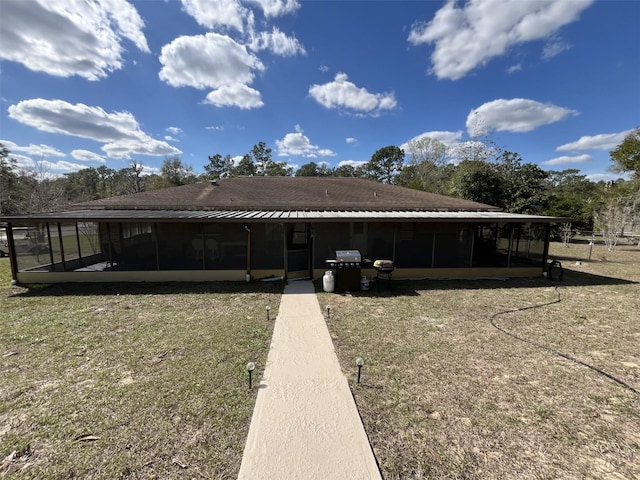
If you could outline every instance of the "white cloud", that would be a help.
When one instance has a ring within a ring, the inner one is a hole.
[[[155,156],[179,154],[181,151],[165,142],[152,138],[141,130],[139,124],[130,112],[117,112],[109,113],[98,107],[94,107],[83,104],[71,104],[61,100],[29,99],[10,106],[8,110],[10,117],[19,122],[33,127],[41,131],[73,136],[90,139],[104,144],[102,148],[109,157],[129,159],[131,154],[155,155]]]
[[[485,64],[492,58],[505,54],[513,45],[547,38],[555,33],[563,26],[577,20],[580,13],[591,5],[594,0],[571,1],[541,0],[533,1],[511,0],[470,0],[460,7],[456,0],[448,0],[429,23],[414,24],[407,40],[414,45],[435,43],[435,47],[431,56],[432,71],[438,78],[456,80],[463,77],[477,67]]]
[[[92,162],[90,161],[105,163],[105,158],[100,155],[90,151],[81,149],[76,149],[71,152],[71,155],[75,160]]]
[[[157,140],[147,136],[141,132],[140,138],[127,138],[107,143],[102,146],[102,150],[111,158],[118,159],[130,159],[132,154],[155,156],[160,156],[177,155],[182,153],[180,150],[170,145],[164,141]]]
[[[347,160],[343,160],[338,163],[339,168],[340,167],[345,166],[351,166],[355,168],[356,168],[363,165],[367,163],[367,161]]]
[[[258,5],[263,10],[265,17],[276,17],[296,12],[300,7],[298,0],[250,0],[250,2]]]
[[[512,66],[507,69],[507,73],[510,74],[522,70],[522,66],[521,64],[517,64]]]
[[[109,0],[97,2],[31,0],[27,1],[3,1],[0,22],[0,58],[20,63],[31,70],[62,77],[77,75],[93,81],[103,78],[110,72],[121,69],[123,65],[122,55],[125,50],[122,44],[124,39],[131,41],[139,50],[149,53],[149,47],[142,31],[144,23],[134,6],[124,0]]]
[[[481,133],[474,130],[479,126],[484,130],[492,130],[514,132],[527,132],[541,126],[557,122],[573,115],[578,115],[577,111],[547,103],[542,103],[527,99],[518,98],[514,99],[499,99],[484,104],[470,112],[467,118],[466,126],[470,135]]]
[[[64,161],[52,162],[46,160],[38,162],[35,166],[36,169],[43,172],[46,177],[54,177],[62,175],[66,173],[72,173],[89,167],[86,165],[80,164]]]
[[[67,157],[64,153],[53,147],[41,144],[37,145],[31,144],[27,146],[22,146],[9,141],[0,141],[12,152],[11,158],[15,159],[17,169],[23,171],[37,171],[47,178],[53,178],[58,177],[66,173],[74,172],[88,167],[85,165],[69,162],[64,160],[52,161],[47,158],[54,157]],[[105,160],[102,157],[86,150],[74,150],[71,155],[74,159],[83,161],[96,160],[104,164]],[[27,155],[14,155],[13,152],[22,152]],[[90,155],[97,158],[87,158]]]
[[[159,75],[162,80],[174,87],[188,86],[200,89],[213,88],[212,92],[207,95],[206,102],[218,106],[236,106],[244,109],[261,107],[263,104],[258,91],[248,86],[254,80],[254,71],[262,71],[265,67],[256,56],[248,52],[246,47],[234,41],[230,37],[211,32],[204,35],[179,37],[162,48],[160,60],[163,66]]]
[[[11,158],[15,159],[17,163],[16,164],[17,169],[24,171],[31,170],[35,167],[35,163],[32,158],[26,156],[20,155],[11,155]]]
[[[622,132],[616,133],[600,134],[592,136],[582,136],[579,140],[570,143],[564,144],[556,148],[557,151],[593,150],[608,150],[613,149],[619,145],[632,130],[628,130]]]
[[[542,57],[546,60],[550,59],[554,57],[571,48],[571,45],[565,41],[558,35],[555,35],[547,40],[543,49]]]
[[[429,138],[437,140],[443,143],[444,145],[449,146],[453,145],[459,142],[462,137],[463,133],[460,131],[455,132],[447,131],[428,131],[414,137],[400,146],[400,148],[408,152],[408,148],[409,142],[413,141],[417,141],[425,138]]]
[[[235,106],[244,109],[260,108],[264,105],[260,93],[256,90],[243,84],[225,85],[209,93],[206,98],[206,102],[218,107],[231,106]]]
[[[624,175],[617,174],[611,173],[597,173],[593,174],[589,174],[585,176],[589,181],[595,182],[603,181],[607,182],[611,180],[616,180],[624,177]]]
[[[357,144],[358,142],[357,138],[349,137],[345,139],[345,140],[347,144]]]
[[[30,157],[19,155],[15,156],[11,156],[17,160],[17,170],[24,172],[37,172],[38,176],[49,179],[58,178],[65,174],[75,172],[89,167],[86,165],[69,162],[64,160],[56,161],[52,161],[40,158],[36,158],[36,160]]]
[[[204,130],[222,131],[224,130],[224,127],[222,126],[208,126],[204,128],[206,129]]]
[[[11,152],[13,152],[15,149],[16,145],[14,142],[4,139],[0,139],[0,143]]]
[[[375,94],[369,92],[364,88],[357,87],[354,83],[348,81],[348,76],[344,73],[338,73],[335,77],[334,81],[321,85],[312,85],[309,90],[309,94],[320,104],[329,109],[342,108],[356,112],[357,114],[378,115],[383,110],[389,110],[395,108],[397,104],[393,93]]]
[[[292,56],[299,54],[306,55],[306,50],[295,37],[289,37],[278,29],[274,27],[272,32],[261,32],[254,37],[249,44],[249,46],[253,51],[268,50],[275,54],[283,57]]]
[[[182,4],[185,11],[190,15],[202,26],[211,29],[215,29],[216,27],[233,28],[240,32],[244,32],[244,24],[250,17],[250,11],[241,5],[239,1],[235,0],[182,0]]]
[[[161,173],[161,169],[156,167],[153,167],[145,165],[141,165],[142,169],[141,170],[141,174],[144,175],[151,175],[155,174],[159,175]]]
[[[295,156],[307,158],[315,158],[320,157],[335,156],[336,154],[329,149],[323,149],[316,145],[312,145],[308,137],[304,135],[302,130],[298,124],[294,127],[296,131],[291,133],[287,133],[282,140],[276,140],[276,147],[278,151],[278,156]]]
[[[182,129],[178,127],[171,126],[166,128],[166,131],[173,135],[178,135],[182,133],[183,133],[183,131]]]
[[[238,166],[242,160],[244,156],[245,155],[238,155],[232,157],[232,161],[234,166]]]
[[[12,152],[21,152],[31,156],[40,158],[45,157],[65,157],[66,155],[59,150],[53,147],[46,145],[42,144],[38,145],[31,144],[27,146],[21,146],[16,144],[12,142],[3,142],[6,148],[7,148]]]
[[[592,157],[587,154],[576,156],[562,156],[558,157],[548,160],[542,162],[543,165],[554,165],[573,164],[577,164],[586,163],[592,161]]]
[[[257,57],[247,51],[246,47],[237,43],[230,37],[210,32],[205,35],[193,36],[180,36],[162,48],[159,60],[163,66],[159,74],[161,80],[175,87],[190,86],[198,89],[215,88],[236,83],[250,84],[254,78],[254,70],[260,71],[264,70],[264,66]]]

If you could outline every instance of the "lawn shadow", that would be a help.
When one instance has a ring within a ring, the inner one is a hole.
[[[271,282],[177,282],[146,282],[74,283],[54,284],[30,287],[25,290],[7,295],[13,297],[83,296],[142,295],[210,294],[215,293],[219,294],[270,293],[278,294],[284,291],[284,282],[280,281]]]
[[[545,288],[551,286],[587,286],[610,285],[631,285],[640,283],[620,278],[598,275],[564,267],[562,279],[558,279],[558,271],[554,272],[554,279],[550,280],[544,277],[526,278],[490,278],[468,279],[429,279],[407,280],[394,280],[390,287],[386,281],[378,287],[373,283],[367,291],[338,291],[334,293],[338,295],[357,297],[385,297],[408,296],[418,296],[421,292],[430,290],[481,289],[526,288]],[[323,288],[321,280],[314,283],[317,292],[322,292]]]
[[[285,283],[281,281],[259,282],[237,282],[166,282],[158,283],[150,282],[72,283],[35,286],[7,295],[11,297],[129,295],[209,294],[214,293],[238,294],[249,293],[283,293]],[[379,297],[418,296],[423,290],[517,288],[526,288],[547,287],[551,285],[578,286],[613,285],[639,284],[630,280],[593,274],[565,267],[562,281],[554,277],[553,282],[543,277],[529,278],[518,278],[444,279],[394,280],[389,284],[385,281],[378,285],[373,281],[368,290],[335,291],[337,295],[357,297]],[[323,292],[322,278],[313,282],[316,293]]]
[[[473,280],[465,279],[422,280],[410,287],[411,290],[448,289],[482,289],[505,288],[545,288],[551,286],[593,286],[616,285],[631,285],[639,283],[625,279],[600,275],[571,269],[564,267],[563,272],[562,279],[559,278],[558,271],[554,272],[554,277],[552,281],[544,277],[524,278],[482,279],[477,279]],[[400,287],[408,280],[402,282],[398,282]],[[396,289],[400,292],[400,288]]]

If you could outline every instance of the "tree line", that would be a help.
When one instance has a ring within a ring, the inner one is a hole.
[[[640,129],[635,129],[610,154],[613,171],[630,174],[630,180],[620,179],[614,182],[592,182],[576,169],[546,171],[534,164],[524,162],[518,153],[499,148],[489,139],[476,139],[450,148],[434,138],[423,138],[410,141],[405,150],[392,145],[379,148],[365,164],[331,167],[324,163],[309,162],[295,170],[284,162],[274,161],[271,149],[263,142],[259,142],[237,162],[229,155],[216,154],[209,156],[203,174],[197,174],[177,156],[165,158],[159,174],[145,174],[143,165],[134,162],[118,171],[104,166],[88,168],[54,178],[40,168],[25,170],[18,169],[8,150],[0,143],[0,213],[5,215],[52,210],[71,204],[102,198],[234,176],[331,176],[364,178],[434,193],[453,196],[497,206],[508,212],[569,217],[573,219],[572,230],[616,230],[623,233],[625,228],[640,223]]]

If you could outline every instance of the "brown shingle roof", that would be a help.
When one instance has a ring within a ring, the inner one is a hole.
[[[317,177],[234,177],[219,180],[216,185],[201,183],[103,199],[81,204],[83,208],[100,209],[122,209],[211,210],[218,209],[241,210],[375,210],[379,211],[402,210],[446,211],[499,211],[499,208],[471,201],[355,178]]]

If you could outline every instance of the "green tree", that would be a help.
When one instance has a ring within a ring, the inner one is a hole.
[[[96,169],[90,167],[64,175],[63,182],[64,195],[66,200],[73,203],[82,202],[93,200],[100,198],[98,191],[100,179],[100,175]]]
[[[152,190],[155,189],[179,186],[194,183],[197,181],[197,177],[193,171],[192,167],[184,164],[179,156],[174,156],[172,157],[166,157],[163,162],[160,175],[152,176],[149,180],[148,188]]]
[[[14,158],[10,157],[10,151],[0,142],[0,215],[11,215],[20,213],[21,208],[24,202],[24,189],[19,177],[15,170],[17,169],[17,162]]]
[[[102,165],[95,170],[98,176],[98,194],[99,198],[104,198],[109,197],[114,195],[114,179],[116,172],[116,170],[109,168],[104,165]]]
[[[269,148],[267,148],[265,142],[261,141],[254,145],[250,153],[256,167],[256,172],[260,175],[266,175],[266,173],[270,163],[272,162],[271,156],[272,150]]]
[[[620,172],[630,172],[633,177],[640,180],[640,128],[637,128],[627,135],[623,141],[623,142],[610,152],[610,158],[614,163],[613,170]]]
[[[599,189],[597,184],[587,179],[585,175],[581,175],[578,169],[567,169],[560,171],[549,171],[546,182],[548,186],[549,196],[549,205],[546,214],[554,216],[563,216],[572,218],[573,228],[590,232],[593,228],[593,217],[594,209],[599,197]]]
[[[363,165],[363,172],[366,177],[380,182],[392,184],[394,183],[395,176],[399,174],[403,167],[405,154],[403,150],[396,146],[390,145],[377,150],[372,156],[369,162]]]
[[[532,214],[542,214],[547,210],[549,203],[549,194],[546,181],[548,174],[536,165],[529,163],[522,163],[522,159],[518,153],[507,151],[503,151],[498,158],[497,162],[493,165],[498,175],[502,177],[503,187],[503,197],[500,203],[506,210],[513,213]]]
[[[113,195],[121,195],[139,193],[146,190],[146,181],[147,177],[142,174],[144,170],[144,166],[140,163],[132,161],[129,166],[119,170],[113,175]]]
[[[353,165],[345,164],[335,168],[332,172],[332,176],[337,177],[358,177],[362,176],[360,167],[354,167]]]
[[[266,147],[266,143],[261,141],[252,148],[250,154],[253,159],[256,169],[256,174],[264,176],[290,176],[293,172],[293,168],[287,167],[286,162],[277,162],[272,159],[272,150]]]
[[[241,160],[236,166],[232,168],[231,173],[232,176],[254,176],[256,173],[256,167],[249,154],[245,154]]]
[[[295,172],[295,176],[304,176],[321,177],[325,177],[332,176],[333,170],[328,167],[326,163],[322,163],[319,165],[314,162],[310,162],[302,166]]]
[[[232,157],[228,154],[223,157],[219,154],[217,154],[208,157],[209,163],[204,166],[205,174],[205,178],[213,180],[230,176],[234,166]]]
[[[266,169],[264,173],[265,176],[291,176],[293,173],[293,168],[287,166],[285,162],[278,162],[272,161],[267,164]]]
[[[504,181],[501,175],[498,173],[493,164],[480,160],[465,160],[457,166],[451,178],[449,193],[458,197],[482,203],[499,207],[504,209],[505,188]]]

